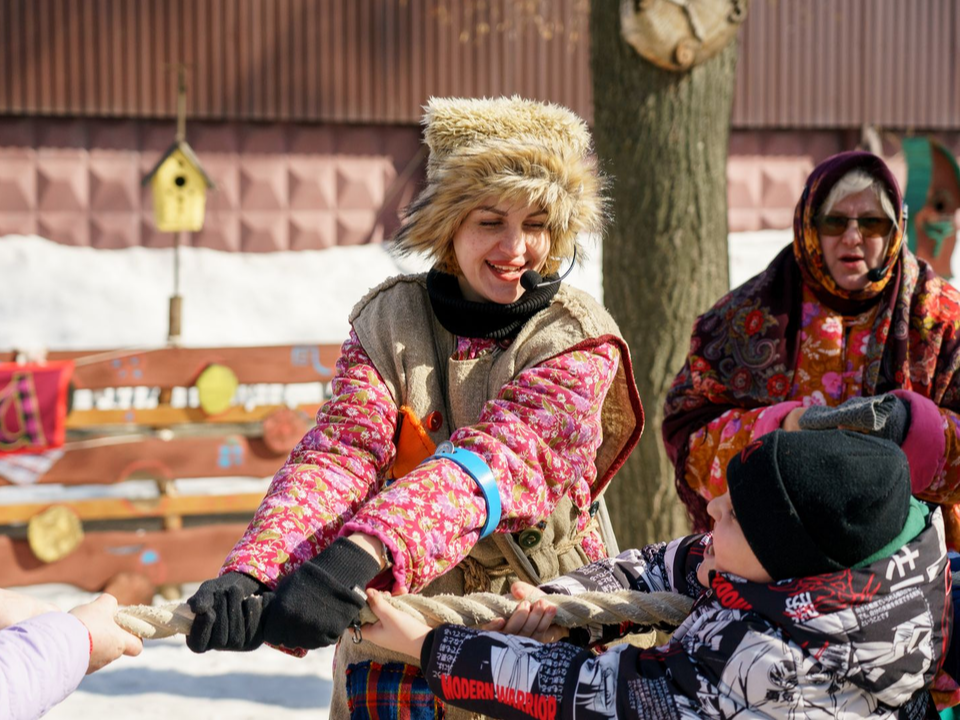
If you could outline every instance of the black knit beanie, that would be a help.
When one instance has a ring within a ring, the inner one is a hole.
[[[781,429],[755,440],[728,463],[727,478],[732,506],[747,541],[765,570],[774,580],[809,576],[851,568],[892,541],[902,530],[908,516],[911,492],[908,460],[900,448],[890,441],[845,430],[785,432]]]

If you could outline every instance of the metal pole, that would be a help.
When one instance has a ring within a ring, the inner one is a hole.
[[[180,252],[182,231],[175,234],[174,257],[174,292],[170,299],[169,306],[169,322],[168,343],[172,345],[178,345],[180,341],[181,329],[182,305],[182,297],[179,292],[180,288]]]

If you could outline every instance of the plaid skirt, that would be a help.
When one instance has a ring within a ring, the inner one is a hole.
[[[346,691],[350,720],[442,720],[445,716],[444,705],[430,690],[419,668],[400,662],[380,664],[371,660],[350,665],[346,670]]]

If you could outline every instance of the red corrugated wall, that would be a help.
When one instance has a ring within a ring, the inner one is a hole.
[[[960,125],[960,3],[951,0],[753,0],[743,32],[733,115],[734,126],[767,128],[852,127],[869,124],[902,129],[957,129]]]
[[[190,116],[197,118],[410,124],[419,121],[422,105],[429,95],[494,95],[515,93],[560,102],[591,118],[587,0],[117,0],[0,0],[0,114],[168,117],[175,113],[175,62],[190,64]],[[856,127],[866,122],[900,128],[955,128],[960,122],[960,3],[952,0],[753,0],[743,31],[733,122],[735,127]]]
[[[0,0],[0,113],[165,117],[175,113],[175,62],[190,65],[189,115],[194,118],[406,123],[418,122],[423,104],[430,95],[496,95],[508,92],[549,99],[580,109],[590,107],[586,3],[582,0],[556,0],[541,17],[512,0],[488,0],[484,3],[429,0]]]

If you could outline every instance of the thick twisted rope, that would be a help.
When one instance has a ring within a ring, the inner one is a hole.
[[[534,602],[542,596],[558,608],[554,623],[563,627],[578,627],[591,624],[615,624],[628,621],[639,625],[676,628],[690,612],[692,600],[685,596],[667,592],[646,593],[624,590],[610,593],[590,592],[572,596],[543,594],[538,591],[527,596],[527,601]],[[482,625],[496,618],[508,618],[519,603],[515,598],[489,593],[475,593],[466,596],[442,595],[434,596],[408,595],[386,598],[392,605],[432,627],[445,623],[472,626]],[[158,639],[189,632],[194,616],[186,604],[171,603],[159,606],[127,606],[119,610],[115,620],[120,626],[141,638]],[[360,614],[361,624],[376,623],[376,616],[365,605]]]

